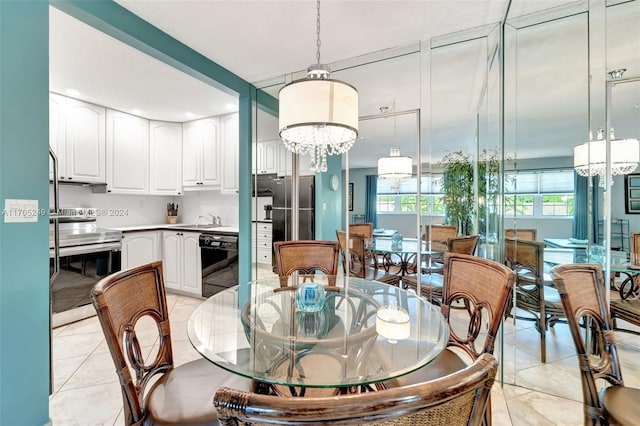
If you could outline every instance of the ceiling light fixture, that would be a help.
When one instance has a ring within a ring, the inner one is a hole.
[[[574,147],[574,168],[579,175],[585,177],[600,176],[600,186],[604,187],[604,179],[606,172],[606,141],[604,138],[604,129],[599,129],[597,139]],[[615,139],[614,130],[611,128],[611,175],[625,175],[634,171],[637,167],[640,156],[640,141],[637,139]]]
[[[352,85],[336,80],[330,79],[329,67],[320,63],[320,1],[317,0],[316,34],[317,38],[316,63],[308,68],[307,78],[289,83],[279,91],[279,134],[287,148],[296,154],[311,154],[310,171],[323,172],[327,170],[326,156],[346,153],[356,140],[358,133],[358,92]]]
[[[412,177],[412,158],[400,155],[400,149],[395,146],[390,149],[390,153],[388,157],[383,157],[378,159],[378,177],[379,179],[391,182],[392,188],[397,190],[400,182],[408,180]],[[394,145],[396,141],[396,131],[397,119],[394,115]],[[382,113],[386,113],[390,110],[388,106],[384,106],[379,108]],[[394,101],[393,109],[395,110],[395,103]]]

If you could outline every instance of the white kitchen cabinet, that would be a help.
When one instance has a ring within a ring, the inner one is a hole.
[[[239,188],[238,179],[239,155],[239,128],[238,113],[233,113],[221,117],[221,130],[222,156],[223,160],[220,192],[223,194],[236,194]]]
[[[58,177],[59,181],[71,181],[91,183],[105,183],[105,120],[106,112],[105,108],[85,102],[51,93],[50,98],[50,145],[56,154],[59,166]]]
[[[163,264],[165,284],[165,288],[174,290],[178,292],[200,297],[202,294],[202,284],[201,261],[199,243],[199,233],[175,231],[162,231],[162,240]]]
[[[256,249],[257,255],[256,262],[264,264],[272,264],[272,224],[263,222],[255,222],[256,233],[255,237],[252,241]]]
[[[215,189],[219,188],[221,182],[220,169],[220,158],[221,154],[220,145],[220,121],[218,117],[212,117],[183,124],[183,186],[185,190],[198,190]]]
[[[278,144],[283,144],[278,140],[272,140],[268,141],[260,141],[254,144],[255,151],[254,154],[254,173],[259,174],[273,174],[278,172],[278,156],[279,158]]]
[[[129,268],[146,264],[152,262],[162,260],[161,245],[161,231],[144,231],[142,232],[123,232],[121,255],[121,266],[123,270]]]
[[[182,123],[151,121],[149,126],[150,140],[150,193],[164,195],[182,195]]]
[[[106,135],[107,192],[129,194],[149,194],[149,120],[117,111],[107,110],[107,124]]]

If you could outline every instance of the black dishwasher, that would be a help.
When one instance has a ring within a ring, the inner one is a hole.
[[[207,298],[227,288],[234,286],[238,284],[238,240],[237,236],[213,234],[202,234],[199,238],[199,244],[201,256],[202,270],[202,296]]]

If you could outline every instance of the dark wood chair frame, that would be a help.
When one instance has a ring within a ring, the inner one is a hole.
[[[578,358],[584,405],[584,425],[631,424],[640,424],[640,389],[625,387],[623,380],[609,312],[606,303],[606,291],[603,274],[599,264],[568,264],[556,266],[552,270],[552,276],[561,297]],[[595,380],[603,380],[610,385],[599,390]],[[583,335],[588,329],[589,343]]]
[[[349,265],[349,273],[354,276],[365,279],[370,279],[386,283],[391,285],[398,286],[400,282],[400,276],[392,273],[387,273],[384,268],[378,268],[377,264],[371,264],[367,262],[365,244],[365,237],[358,235],[350,235],[351,244],[348,249],[349,261],[347,261],[346,250],[346,245],[347,237],[345,232],[336,230],[336,234],[341,254],[344,272],[346,273],[346,265]]]
[[[490,391],[495,379],[498,363],[490,354],[483,354],[478,360],[468,367],[453,374],[430,381],[381,391],[337,396],[301,398],[265,395],[226,388],[219,389],[214,396],[214,402],[221,425],[318,425],[322,424],[341,425],[401,424],[438,425],[481,425],[488,402]]]

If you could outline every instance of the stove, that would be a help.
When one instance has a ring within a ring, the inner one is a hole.
[[[98,281],[111,273],[119,271],[121,263],[122,232],[98,227],[96,223],[97,210],[89,208],[62,208],[58,215],[51,214],[49,245],[50,249],[50,277],[56,269],[55,246],[55,220],[57,216],[59,231],[59,272],[51,282],[52,327],[55,327],[95,315],[90,297],[91,291]]]

